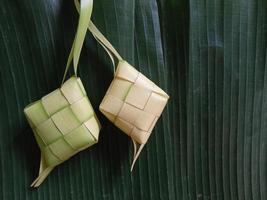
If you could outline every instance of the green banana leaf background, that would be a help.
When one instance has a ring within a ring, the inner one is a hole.
[[[73,157],[56,168],[39,188],[33,189],[29,187],[38,172],[40,153],[32,132],[23,113],[23,109],[27,104],[40,98],[60,86],[68,54],[77,28],[78,16],[72,1],[54,0],[1,0],[0,15],[0,180],[0,199],[6,200],[43,199],[67,200],[92,199],[96,200],[107,199],[121,200],[140,199],[150,199],[193,200],[198,199],[267,200],[267,16],[267,0],[94,0],[93,21],[117,49],[125,59],[166,91],[172,97],[136,164],[134,171],[130,174],[130,167],[133,151],[130,139],[113,125],[98,111],[98,107],[113,77],[112,63],[105,52],[88,31],[82,52],[79,68],[79,74],[85,86],[88,95],[99,117],[103,127],[100,134],[99,143]]]

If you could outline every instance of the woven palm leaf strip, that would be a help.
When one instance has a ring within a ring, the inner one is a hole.
[[[29,123],[34,133],[36,140],[41,151],[41,160],[40,164],[39,175],[32,184],[33,187],[38,187],[45,179],[52,170],[58,165],[71,157],[80,151],[89,147],[97,142],[100,129],[100,125],[89,100],[83,85],[79,77],[77,77],[77,71],[78,61],[92,11],[92,0],[81,0],[81,13],[75,39],[70,53],[61,87],[45,96],[40,100],[29,105],[23,110]],[[75,76],[64,82],[66,74],[73,59]]]
[[[119,53],[116,50],[100,31],[95,26],[91,20],[88,27],[88,28],[96,39],[104,48],[111,58],[114,68],[115,73],[114,78],[99,107],[101,112],[112,122],[132,139],[134,147],[134,152],[131,170],[132,172],[134,165],[149,137],[157,121],[161,115],[165,106],[166,106],[169,96],[164,91],[138,71],[121,57]],[[74,0],[76,7],[79,11],[79,0]],[[117,67],[115,67],[115,59],[119,60],[118,61]]]

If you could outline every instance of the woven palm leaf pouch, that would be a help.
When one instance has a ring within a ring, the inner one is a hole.
[[[169,96],[161,89],[132,66],[125,61],[119,61],[114,78],[100,105],[100,111],[112,122],[132,139],[134,146],[134,156],[131,171],[141,151],[148,139],[168,100]]]
[[[88,24],[90,20],[92,9],[92,0],[81,0],[81,9],[77,31],[69,57],[61,87],[50,93],[39,100],[27,106],[24,110],[27,119],[32,129],[41,152],[41,160],[40,164],[39,175],[31,186],[38,187],[55,167],[68,159],[80,151],[85,149],[96,143],[97,143],[100,129],[100,125],[92,107],[80,78],[77,75],[77,70],[78,62],[81,50],[86,33]],[[72,61],[73,63],[75,75],[66,81],[64,81],[68,70]]]
[[[131,169],[132,172],[134,164],[139,156],[141,151],[146,143],[157,121],[161,115],[165,106],[166,106],[169,96],[159,87],[131,65],[123,59],[112,45],[90,20],[88,28],[96,39],[108,53],[112,61],[114,68],[114,78],[109,87],[99,107],[100,110],[107,118],[132,139],[134,147],[134,154]],[[77,9],[79,9],[79,0],[74,0],[76,4]],[[115,61],[117,61],[117,66],[115,65]]]

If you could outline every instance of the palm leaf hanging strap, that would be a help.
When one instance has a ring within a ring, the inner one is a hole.
[[[113,46],[108,40],[98,29],[90,19],[90,21],[88,27],[88,28],[92,34],[95,38],[101,45],[106,51],[110,57],[111,58],[114,70],[114,74],[115,73],[116,67],[115,63],[114,58],[117,59],[118,62],[123,62],[124,60]],[[134,165],[140,154],[145,144],[139,144],[139,143],[132,139],[133,144],[134,148],[133,160],[131,166],[131,172],[133,169]],[[79,0],[74,0],[77,10],[81,15],[80,9],[80,5]]]
[[[74,72],[77,77],[77,71],[78,63],[81,51],[85,37],[87,29],[90,19],[92,11],[93,1],[94,0],[81,0],[80,9],[81,10],[79,18],[78,26],[74,41],[68,58],[66,67],[62,82],[62,84],[64,83],[66,76],[68,70],[71,64],[71,60],[72,62],[73,60]],[[31,185],[33,187],[38,187],[45,179],[54,168],[53,166],[47,166],[43,155],[41,153],[41,158],[39,172],[39,176],[35,179]]]
[[[80,57],[81,51],[85,38],[89,22],[91,17],[93,6],[93,0],[81,0],[81,4],[79,4],[79,10],[81,10],[80,13],[77,31],[75,37],[67,62],[64,75],[63,77],[62,84],[64,83],[66,76],[66,75],[73,60],[74,72],[77,77],[77,73],[78,63]]]
[[[90,20],[87,27],[92,34],[95,38],[101,45],[106,51],[110,57],[112,61],[114,69],[115,69],[115,64],[114,57],[117,58],[118,61],[123,61],[123,59],[117,51],[104,35],[101,33],[91,20]],[[78,12],[80,13],[80,5],[79,0],[74,0],[74,2]]]

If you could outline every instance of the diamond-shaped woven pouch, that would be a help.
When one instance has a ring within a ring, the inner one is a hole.
[[[135,147],[133,163],[131,169],[133,168],[134,164],[140,153],[144,145],[147,141],[167,102],[169,97],[165,92],[133,67],[125,61],[120,61],[117,68],[114,78],[100,105],[100,111],[112,122],[125,133],[132,138]],[[137,149],[137,145],[139,145],[138,152]]]
[[[43,170],[48,169],[52,170],[56,166],[68,159],[80,151],[94,144],[98,141],[98,137],[100,129],[100,125],[88,98],[80,78],[72,77],[59,88],[45,96],[40,100],[27,106],[24,110],[25,114],[32,129],[37,142],[41,150],[41,165],[45,165]],[[37,178],[33,185],[38,186],[46,176],[44,173],[41,177]],[[41,169],[40,176],[43,172]]]
[[[96,39],[107,52],[111,59],[115,70],[115,59],[117,59],[118,63],[114,78],[100,106],[100,111],[112,122],[125,133],[131,137],[134,145],[134,156],[131,168],[131,171],[142,149],[146,143],[153,129],[165,106],[169,98],[169,96],[160,88],[124,60],[112,45],[106,38],[97,28],[91,20],[88,24],[88,28]],[[77,10],[79,10],[79,0],[74,0]]]
[[[131,170],[132,170],[135,163],[149,137],[169,98],[169,96],[159,87],[123,59],[113,46],[90,20],[88,28],[96,39],[103,47],[107,52],[111,59],[115,70],[115,58],[119,61],[114,76],[114,78],[101,103],[99,109],[105,116],[126,134],[131,137],[134,145],[134,155]],[[77,6],[79,0],[75,0]]]
[[[93,0],[81,0],[80,8],[80,14],[77,31],[75,37],[68,59],[61,87],[45,96],[40,100],[31,104],[24,109],[25,114],[34,134],[41,151],[41,158],[39,175],[31,186],[38,187],[53,169],[53,168],[71,157],[80,151],[89,147],[97,142],[100,129],[100,125],[89,100],[87,96],[81,80],[77,76],[78,63],[87,28],[92,12]],[[72,61],[75,75],[65,82],[64,81]]]

